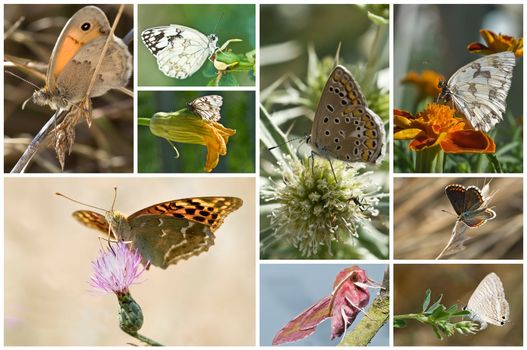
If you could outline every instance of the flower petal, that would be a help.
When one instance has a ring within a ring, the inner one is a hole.
[[[440,144],[441,147],[445,153],[451,153],[455,154],[464,153],[478,153],[491,154],[496,152],[496,146],[492,138],[487,134],[481,131],[469,130],[462,130],[450,133],[443,138]]]

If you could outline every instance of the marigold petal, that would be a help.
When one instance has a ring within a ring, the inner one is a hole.
[[[481,131],[471,130],[462,130],[449,133],[445,136],[439,144],[445,153],[451,153],[455,154],[464,153],[482,153],[486,154],[495,153],[496,149],[496,146],[493,139],[487,134]]]
[[[408,140],[416,138],[421,133],[423,133],[423,131],[419,129],[413,128],[411,129],[406,129],[395,132],[394,133],[394,138],[398,140]]]

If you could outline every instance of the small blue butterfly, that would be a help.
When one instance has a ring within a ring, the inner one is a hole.
[[[480,226],[496,217],[496,213],[492,210],[486,207],[488,199],[483,196],[481,190],[475,186],[470,186],[466,188],[459,184],[450,184],[445,188],[445,192],[458,217],[458,221],[461,221],[472,229]]]

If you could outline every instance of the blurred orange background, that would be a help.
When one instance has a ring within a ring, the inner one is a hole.
[[[113,198],[113,187],[118,186],[116,209],[127,215],[155,203],[174,199],[198,196],[237,196],[244,200],[243,206],[228,216],[224,223],[216,232],[216,243],[208,252],[171,266],[166,271],[153,266],[139,278],[139,284],[130,287],[132,295],[142,308],[145,320],[140,333],[165,345],[255,345],[255,180],[251,178],[161,178],[145,177],[130,179],[117,177],[107,178],[5,178],[5,231],[4,345],[121,345],[141,343],[119,330],[117,318],[118,303],[115,295],[93,292],[88,283],[91,272],[91,261],[97,257],[100,247],[106,243],[97,239],[97,231],[82,226],[70,216],[73,211],[86,208],[53,194],[58,191],[85,203],[109,209]]]

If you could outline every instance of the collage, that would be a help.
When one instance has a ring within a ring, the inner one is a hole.
[[[362,346],[381,348],[524,347],[524,153],[523,112],[525,96],[523,63],[524,1],[505,3],[475,1],[432,3],[411,0],[386,2],[286,0],[275,2],[265,0],[126,2],[83,3],[52,0],[45,3],[3,0],[1,17],[4,25],[3,134],[3,346],[130,346],[241,347],[249,349],[285,346],[315,347]]]

